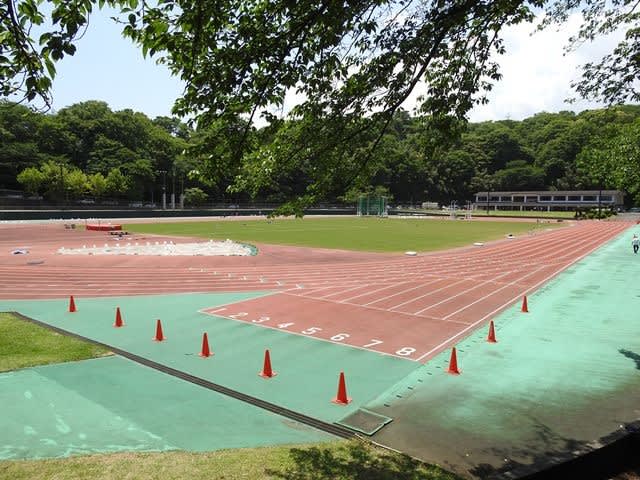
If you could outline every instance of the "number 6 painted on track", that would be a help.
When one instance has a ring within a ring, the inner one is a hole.
[[[335,341],[342,341],[350,337],[350,335],[345,333],[340,333],[331,337],[330,340]]]

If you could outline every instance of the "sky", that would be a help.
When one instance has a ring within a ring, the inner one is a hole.
[[[57,66],[58,72],[53,84],[53,111],[82,101],[99,100],[107,102],[113,111],[129,108],[144,113],[151,118],[171,115],[171,107],[184,88],[182,82],[171,75],[165,66],[155,64],[154,59],[144,59],[139,49],[120,35],[121,27],[117,25],[103,11],[92,14],[90,27],[77,44],[77,53],[72,57],[65,57]],[[569,36],[579,26],[579,18],[574,16],[559,32],[552,29],[532,34],[535,28],[530,24],[508,27],[504,32],[507,53],[500,57],[502,80],[496,84],[489,96],[489,104],[476,107],[469,115],[470,121],[501,120],[505,119],[520,120],[542,111],[555,112],[566,110],[580,111],[603,106],[596,103],[581,101],[569,105],[563,101],[572,95],[569,82],[579,78],[579,65],[599,58],[617,42],[615,36],[605,38],[565,55],[563,49]],[[405,106],[409,111],[418,94],[418,89]]]

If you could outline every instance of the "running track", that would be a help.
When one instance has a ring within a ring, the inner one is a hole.
[[[15,299],[108,296],[198,292],[274,291],[272,295],[221,307],[205,309],[205,313],[369,350],[417,361],[425,361],[462,338],[466,333],[536,288],[631,225],[623,222],[582,222],[574,226],[468,248],[409,257],[403,255],[377,254],[260,245],[260,255],[253,257],[192,257],[72,256],[56,254],[57,248],[109,243],[113,245],[118,241],[103,232],[64,229],[62,225],[0,225],[0,299]],[[118,243],[164,241],[170,238],[137,234]],[[11,255],[17,247],[28,247],[29,255]]]

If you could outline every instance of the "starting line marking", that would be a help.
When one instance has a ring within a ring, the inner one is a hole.
[[[224,311],[227,307],[214,310],[210,310],[204,309],[199,312],[244,323],[252,324],[271,329],[278,330],[285,330],[287,333],[350,347],[385,355],[417,362],[418,360],[411,357],[417,352],[416,348],[408,346],[402,347],[393,352],[374,350],[371,347],[384,344],[384,340],[374,338],[370,339],[363,345],[358,345],[344,341],[352,338],[351,334],[344,332],[339,332],[328,337],[316,336],[322,332],[330,335],[324,331],[322,327],[314,326],[309,326],[299,331],[291,330],[290,327],[296,326],[296,322],[284,322],[272,324],[266,324],[265,322],[278,321],[267,315],[262,315],[257,318],[249,319],[249,312],[240,312],[224,315],[217,315],[216,312]]]

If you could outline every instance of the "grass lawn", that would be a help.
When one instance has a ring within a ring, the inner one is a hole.
[[[393,479],[398,480],[454,480],[459,478],[436,467],[421,464],[406,456],[382,450],[356,440],[310,446],[242,449],[203,453],[170,452],[164,453],[140,453],[101,455],[34,461],[0,461],[0,477],[15,480],[42,478],[61,480],[68,479],[98,480],[163,479],[215,480],[220,479],[299,479],[350,479],[359,478],[371,480]]]
[[[19,318],[9,313],[0,313],[0,372],[40,365],[80,360],[99,357],[110,353],[102,347],[70,337],[62,335]]]
[[[562,225],[554,223],[482,221],[475,222],[427,219],[371,218],[306,218],[300,219],[234,219],[216,221],[196,222],[131,224],[123,226],[126,230],[141,233],[193,236],[219,240],[230,239],[235,241],[287,245],[379,252],[428,251],[458,247],[503,238],[510,233],[516,235]]]

